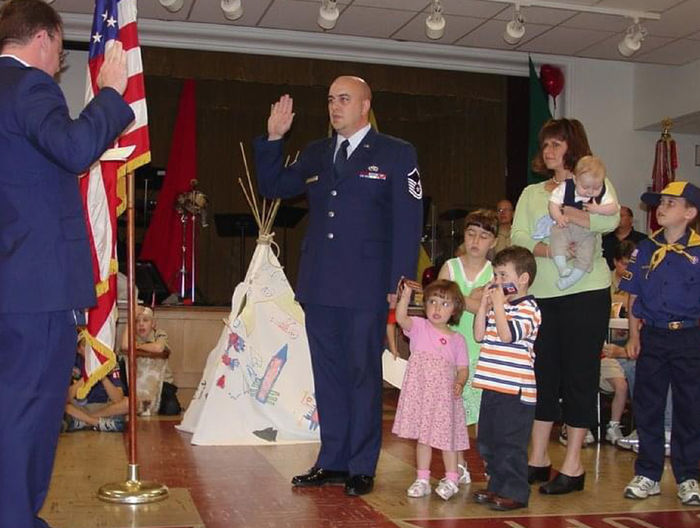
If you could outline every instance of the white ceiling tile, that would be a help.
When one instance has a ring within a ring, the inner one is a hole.
[[[526,27],[526,32],[521,42],[514,46],[510,45],[503,40],[502,36],[505,30],[505,25],[504,21],[490,20],[485,23],[455,43],[461,46],[476,47],[482,47],[496,49],[520,50],[524,42],[537,36],[551,28],[551,26],[528,24]]]
[[[420,16],[416,17],[391,37],[396,40],[405,40],[419,42],[434,42],[442,44],[450,44],[457,40],[472,30],[485,22],[485,19],[445,15],[446,24],[444,36],[438,40],[429,39],[426,35],[425,30],[425,23],[426,15],[422,12]]]
[[[318,26],[317,22],[319,11],[319,4],[310,2],[298,2],[294,0],[275,0],[269,8],[258,25],[261,27],[285,29],[309,31],[319,32],[324,30]]]
[[[562,26],[583,29],[589,29],[622,32],[633,22],[629,19],[624,17],[609,15],[605,15],[593,13],[579,13],[562,24]]]
[[[508,5],[503,3],[475,0],[442,0],[443,12],[448,14],[481,18],[489,18],[508,8]]]
[[[417,16],[417,13],[410,11],[402,11],[356,6],[352,3],[342,11],[336,26],[335,32],[348,35],[388,38],[409,21],[413,17]]]
[[[618,45],[621,39],[621,35],[613,35],[608,38],[578,52],[577,55],[583,57],[605,59],[625,61],[634,61],[637,57],[635,56],[627,58],[618,53]],[[648,51],[655,49],[668,43],[673,39],[665,37],[647,37],[642,44],[642,49]]]
[[[598,5],[602,7],[629,9],[641,11],[648,11],[660,13],[686,0],[602,0]]]
[[[430,3],[429,0],[355,0],[351,3],[355,6],[374,7],[399,10],[422,11]]]
[[[521,13],[527,23],[533,23],[549,25],[557,25],[577,14],[573,11],[536,7],[521,7]],[[511,7],[506,10],[498,14],[495,18],[499,20],[510,21],[513,17],[514,9]]]
[[[611,33],[584,29],[566,28],[560,27],[555,27],[539,36],[525,43],[518,48],[518,50],[542,53],[549,53],[567,55],[575,55],[576,52],[589,46],[606,38]]]
[[[694,0],[689,0],[670,9],[663,13],[661,20],[647,20],[643,21],[643,25],[648,29],[650,33],[658,36],[681,37],[697,32],[700,25],[700,1]]]
[[[672,65],[680,65],[689,63],[700,58],[700,40],[680,39],[648,52],[645,51],[643,46],[639,53],[639,59],[648,62],[653,62]]]
[[[242,4],[243,8],[243,16],[237,20],[233,21],[226,19],[220,6],[220,2],[197,0],[194,5],[190,14],[188,20],[193,21],[209,23],[238,25],[249,26],[255,26],[258,22],[267,8],[271,5],[274,0],[257,0],[253,1],[247,0],[243,0]]]

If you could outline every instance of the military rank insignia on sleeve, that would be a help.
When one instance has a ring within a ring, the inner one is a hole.
[[[422,199],[422,188],[420,180],[420,175],[418,169],[414,168],[407,176],[409,194],[418,200]]]

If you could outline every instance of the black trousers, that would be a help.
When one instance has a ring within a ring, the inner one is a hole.
[[[672,392],[673,406],[671,442],[671,463],[676,481],[680,483],[688,479],[700,479],[700,410],[697,405],[700,400],[700,327],[674,331],[644,326],[641,332],[641,352],[636,364],[636,379],[633,400],[633,409],[640,441],[639,452],[635,465],[635,473],[657,481],[661,480],[664,463],[664,414],[669,384]]]
[[[563,418],[564,422],[572,427],[587,428],[595,426],[597,419],[596,405],[600,371],[600,355],[607,333],[610,310],[610,289],[599,290],[552,298],[536,299],[543,318],[535,345],[535,368],[537,391],[536,420],[552,422]]]
[[[528,454],[527,449],[535,412],[535,406],[521,403],[519,395],[511,395],[483,389],[480,407],[480,415],[478,431],[478,449],[486,464],[486,470],[490,477],[487,489],[502,497],[528,504],[530,489],[527,479]]]

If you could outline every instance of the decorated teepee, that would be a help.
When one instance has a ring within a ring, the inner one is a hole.
[[[275,254],[272,227],[279,205],[279,199],[269,203],[263,199],[259,208],[243,152],[248,187],[238,179],[259,228],[259,239],[244,280],[235,289],[232,299],[232,308],[216,347],[210,352],[200,384],[178,428],[193,435],[191,442],[198,445],[242,445],[295,443],[319,440],[319,426],[315,400],[310,356],[302,308],[294,299],[294,293]]]

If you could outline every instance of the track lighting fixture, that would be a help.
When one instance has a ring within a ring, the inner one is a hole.
[[[243,8],[241,0],[221,0],[221,8],[223,12],[225,17],[229,20],[236,20],[240,18],[243,14]]]
[[[648,31],[639,23],[639,19],[634,18],[632,23],[627,29],[625,35],[618,45],[618,52],[625,57],[630,57],[640,49],[642,42],[648,33]]]
[[[176,12],[180,10],[183,6],[185,0],[159,0],[160,5],[170,12]]]
[[[317,22],[320,27],[326,30],[329,30],[334,28],[339,17],[339,11],[337,5],[337,0],[321,0],[321,5]]]
[[[520,11],[520,5],[515,4],[514,16],[512,20],[507,23],[503,38],[508,44],[513,45],[517,44],[521,40],[525,33],[524,19]]]
[[[442,14],[443,9],[440,0],[433,0],[430,14],[426,19],[426,34],[428,38],[435,40],[443,38],[446,22]]]

